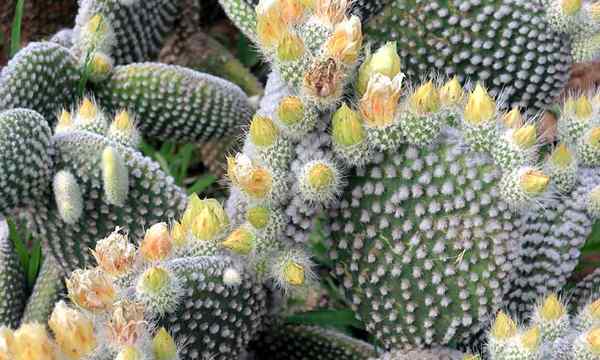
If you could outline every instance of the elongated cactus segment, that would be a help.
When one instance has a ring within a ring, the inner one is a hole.
[[[9,230],[5,219],[3,217],[0,221],[0,284],[3,290],[0,297],[0,326],[15,327],[19,325],[26,301],[26,284],[25,273],[18,257],[11,239],[9,237]]]
[[[366,343],[333,330],[320,328],[316,326],[275,324],[264,331],[260,336],[251,346],[251,350],[257,359],[266,358],[271,358],[295,360],[300,360],[309,358],[351,360],[367,360],[377,356],[374,347]]]
[[[41,42],[39,43],[31,43],[17,54],[2,71],[0,75],[0,110],[6,110],[16,108],[25,108],[39,112],[49,122],[54,121],[56,112],[61,108],[73,102],[77,93],[79,80],[81,75],[76,65],[76,61],[68,49],[54,43]]]
[[[248,120],[252,112],[246,96],[238,87],[224,80],[177,66],[152,63],[142,63],[116,67],[110,79],[98,85],[96,91],[97,99],[105,106],[114,110],[126,108],[136,114],[138,121],[137,126],[145,135],[165,140],[195,142],[213,138],[223,137],[232,128]],[[157,93],[162,95],[156,98]]]
[[[52,162],[50,156],[50,141],[51,131],[43,117],[34,111],[22,109],[16,109],[0,112],[0,142],[2,146],[0,150],[0,166],[3,175],[0,180],[0,210],[5,213],[12,209],[33,203],[36,199],[44,196],[51,183],[51,172]]]
[[[66,293],[64,282],[65,275],[63,271],[52,257],[48,256],[44,260],[39,271],[35,284],[24,311],[21,321],[22,324],[37,322],[40,323],[46,323],[48,320],[56,303],[65,297]]]

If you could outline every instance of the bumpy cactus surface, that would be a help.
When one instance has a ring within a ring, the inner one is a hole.
[[[363,39],[360,19],[349,15],[345,1],[262,1],[256,8],[255,39],[274,69],[259,110],[250,125],[243,150],[228,161],[228,174],[233,188],[227,209],[237,221],[233,249],[252,258],[290,259],[286,278],[275,278],[286,289],[305,283],[310,271],[302,247],[319,216],[324,216],[330,236],[330,256],[336,265],[334,275],[343,285],[354,309],[370,331],[387,348],[474,346],[496,311],[503,306],[525,314],[531,311],[537,298],[550,291],[560,291],[576,265],[580,250],[598,217],[600,135],[597,99],[585,96],[569,98],[564,105],[558,128],[559,145],[543,145],[538,138],[537,118],[525,115],[505,99],[494,100],[481,82],[464,89],[457,77],[448,78],[433,76],[419,84],[406,84],[396,43],[383,44],[359,64]],[[281,261],[258,261],[258,270],[278,275]],[[540,74],[540,79],[559,87],[563,84],[551,75]],[[272,230],[265,226],[276,216]],[[516,86],[520,80],[513,78],[510,83]]]

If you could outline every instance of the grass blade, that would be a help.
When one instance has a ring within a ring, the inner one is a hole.
[[[12,58],[20,49],[21,43],[21,34],[22,20],[24,5],[24,0],[18,0],[16,5],[15,14],[12,25],[11,32],[10,54],[8,55]]]

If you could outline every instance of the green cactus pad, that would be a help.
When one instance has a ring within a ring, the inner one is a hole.
[[[174,336],[185,340],[186,345],[181,352],[182,359],[200,359],[207,358],[222,360],[237,358],[249,342],[260,329],[263,318],[267,312],[267,294],[262,284],[256,282],[250,274],[239,270],[241,283],[228,285],[224,281],[224,272],[235,267],[232,258],[219,256],[180,258],[167,264],[183,281],[183,291],[178,307],[174,312],[166,314],[158,323],[169,329]]]
[[[376,164],[352,171],[339,210],[331,214],[333,242],[329,257],[337,263],[335,273],[345,286],[353,306],[370,331],[388,347],[441,344],[455,345],[469,341],[469,337],[477,333],[488,316],[497,309],[502,293],[502,284],[508,272],[507,255],[512,245],[508,242],[514,216],[499,197],[498,187],[499,171],[488,158],[476,153],[464,152],[458,140],[445,135],[446,140],[425,149],[404,145],[398,152],[382,154],[374,160]]]
[[[46,42],[31,43],[17,54],[2,71],[0,75],[0,110],[6,110],[16,108],[25,108],[39,112],[52,124],[55,122],[56,113],[63,107],[73,102],[77,94],[80,75],[76,65],[76,61],[69,51],[58,44]]]
[[[60,133],[54,137],[55,155],[54,164],[56,169],[70,171],[76,178],[83,196],[83,214],[73,225],[66,224],[60,216],[53,199],[48,198],[29,210],[35,236],[44,239],[45,244],[60,265],[69,270],[90,265],[92,257],[88,249],[94,247],[97,238],[112,231],[117,226],[125,227],[132,235],[142,237],[146,227],[154,223],[176,217],[185,206],[186,200],[184,192],[174,184],[173,179],[161,171],[158,164],[141,155],[138,151],[109,140],[103,136],[83,131]],[[106,146],[112,146],[122,157],[126,164],[129,175],[129,188],[127,200],[124,206],[110,205],[104,195],[101,171],[101,154]]]
[[[193,142],[222,137],[235,127],[248,121],[253,111],[245,95],[240,88],[224,80],[178,66],[153,63],[142,63],[116,67],[111,78],[98,86],[96,94],[98,99],[102,104],[114,110],[126,108],[134,112],[139,120],[138,127],[145,135],[164,140]]]
[[[40,269],[37,279],[24,311],[21,323],[29,323],[33,322],[46,323],[51,314],[54,304],[60,300],[65,296],[64,273],[55,260],[50,256],[45,258]]]
[[[376,356],[375,348],[369,344],[333,330],[324,329],[316,326],[278,324],[268,328],[251,345],[251,349],[257,359],[270,358],[278,359],[299,360],[321,359],[326,360],[366,360]]]
[[[395,0],[378,16],[373,18],[365,27],[365,32],[373,39],[382,42],[396,40],[401,57],[404,61],[403,70],[409,77],[425,78],[433,72],[449,76],[457,75],[461,81],[484,81],[493,97],[503,91],[508,105],[525,107],[534,110],[547,108],[564,87],[569,76],[571,62],[570,45],[568,38],[551,30],[544,16],[544,9],[534,1],[504,0],[462,1]]]
[[[26,281],[24,271],[13,245],[12,241],[9,237],[9,231],[8,226],[4,218],[0,218],[0,285],[2,289],[0,297],[0,326],[17,327],[24,309],[26,300]]]
[[[49,150],[51,132],[46,122],[41,115],[33,111],[22,109],[15,109],[0,112],[0,167],[2,175],[0,179],[0,212],[7,214],[9,209],[29,205],[35,199],[42,196],[50,184],[51,161]]]

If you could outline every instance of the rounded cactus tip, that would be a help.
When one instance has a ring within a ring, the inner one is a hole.
[[[135,287],[137,300],[141,302],[149,313],[154,314],[159,316],[172,311],[176,308],[181,294],[181,282],[171,270],[161,266],[154,266],[145,270],[138,279]]]
[[[357,90],[360,95],[364,94],[366,92],[369,80],[376,73],[392,78],[399,74],[401,70],[401,59],[397,52],[396,42],[388,42],[372,54],[367,57],[367,58],[360,67],[358,73]]]
[[[171,253],[173,246],[172,237],[167,224],[163,222],[152,225],[148,230],[147,230],[140,246],[140,253],[143,259],[147,261],[158,261],[167,258]]]
[[[134,245],[130,243],[126,234],[124,233],[117,227],[110,235],[105,238],[98,241],[95,248],[92,253],[99,267],[108,274],[115,277],[120,277],[129,273],[133,268],[136,257],[136,250]]]
[[[84,309],[93,312],[104,311],[110,308],[114,302],[117,296],[117,290],[111,277],[98,268],[84,270],[80,269],[75,270],[66,281],[68,295],[72,302]]]
[[[352,16],[343,20],[335,26],[333,34],[329,37],[325,44],[325,52],[327,56],[332,58],[341,63],[348,65],[354,64],[358,59],[362,45],[362,41],[363,39],[360,19],[356,16]]]
[[[177,347],[174,339],[163,326],[157,332],[152,341],[152,351],[156,359],[157,360],[173,360],[177,359]]]
[[[252,231],[244,226],[240,226],[240,227],[236,229],[223,241],[221,245],[225,248],[238,254],[243,255],[247,255],[251,253],[254,247],[255,237]]]
[[[55,341],[61,351],[71,359],[78,359],[83,358],[89,355],[96,349],[97,343],[96,337],[94,333],[94,326],[93,322],[79,311],[68,306],[63,300],[56,304],[48,322],[48,324],[54,335]]]
[[[357,145],[363,142],[366,138],[366,134],[359,114],[343,103],[341,107],[335,112],[332,118],[332,136],[335,144],[342,147],[348,147]]]
[[[359,108],[366,125],[370,127],[380,128],[389,126],[394,122],[396,115],[396,111],[401,93],[404,74],[401,73],[392,78],[376,73],[369,80],[366,91],[359,102]]]
[[[58,211],[63,221],[68,224],[76,223],[81,218],[83,211],[83,198],[80,187],[74,175],[68,171],[62,170],[55,174],[53,181],[53,189],[55,201]]]
[[[278,137],[279,133],[277,128],[274,123],[271,119],[265,116],[255,115],[252,120],[250,124],[250,131],[249,136],[251,143],[260,148],[264,148],[272,146],[276,141]]]
[[[497,315],[493,323],[491,331],[490,336],[496,340],[505,340],[511,338],[517,334],[517,326],[513,319],[504,312],[500,311]]]
[[[472,125],[482,125],[494,119],[496,112],[497,106],[495,102],[481,83],[477,83],[475,89],[469,94],[464,111],[464,119]]]

